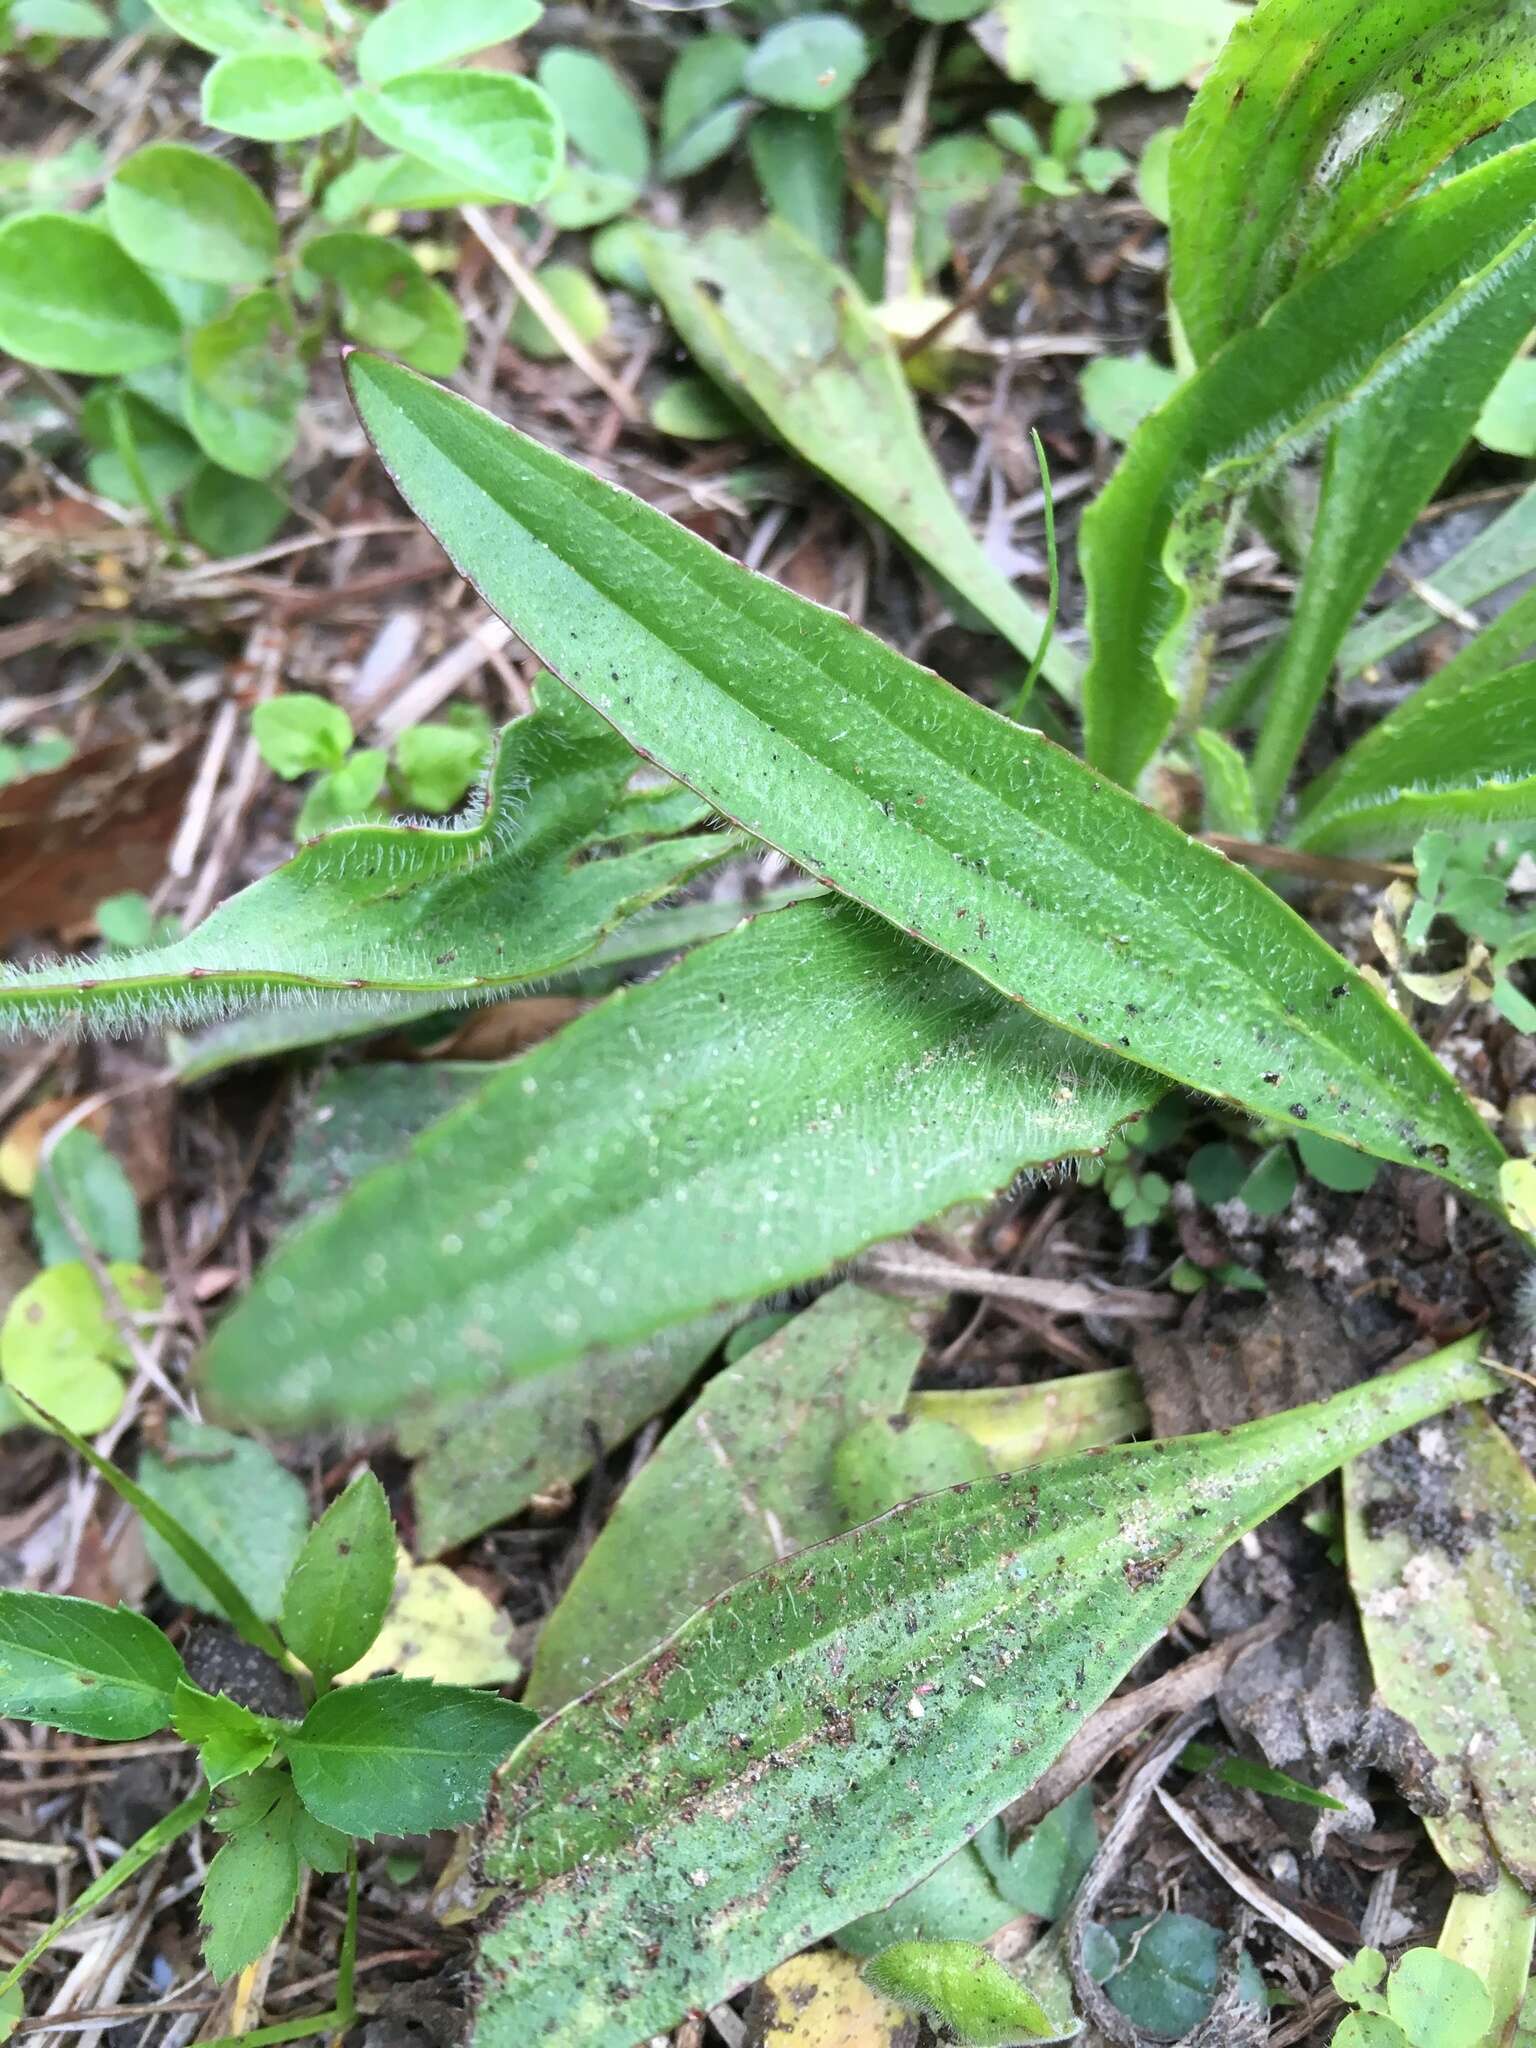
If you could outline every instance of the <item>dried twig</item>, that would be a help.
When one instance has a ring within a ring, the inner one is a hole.
[[[1350,1959],[1307,1923],[1304,1919],[1265,1890],[1216,1843],[1184,1807],[1167,1796],[1159,1786],[1155,1795],[1164,1811],[1208,1863],[1243,1901],[1283,1930],[1297,1944],[1331,1969],[1344,1968]]]

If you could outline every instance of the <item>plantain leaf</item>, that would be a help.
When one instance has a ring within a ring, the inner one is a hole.
[[[208,1391],[228,1413],[292,1425],[324,1416],[389,1415],[404,1403],[485,1389],[569,1363],[596,1345],[630,1345],[673,1325],[797,1281],[966,1197],[995,1192],[1018,1168],[1104,1147],[1117,1124],[1151,1106],[1159,1086],[1136,1068],[1092,1054],[995,996],[972,977],[836,903],[817,901],[761,918],[697,952],[654,982],[622,991],[519,1060],[288,1244],[217,1333],[205,1360]]]
[[[1339,7],[1330,0],[1265,0],[1234,31],[1198,93],[1174,144],[1170,168],[1173,297],[1197,361],[1255,322],[1298,275],[1315,273],[1364,241],[1455,149],[1536,98],[1536,27],[1528,10],[1499,0],[1405,0],[1391,7]]]
[[[956,506],[927,446],[896,349],[849,277],[782,218],[771,217],[749,233],[721,226],[693,240],[681,234],[650,233],[643,244],[647,275],[669,318],[698,363],[744,412],[763,421],[797,453],[879,517],[1028,660],[1035,652],[1045,620],[990,562]],[[1043,674],[1063,691],[1074,689],[1080,663],[1058,643],[1047,653]]]
[[[525,1699],[545,1714],[626,1665],[729,1584],[847,1526],[832,1484],[835,1447],[856,1424],[899,1407],[925,1347],[911,1304],[843,1285],[713,1379],[631,1483],[542,1631]]]
[[[1536,1484],[1511,1441],[1485,1416],[1471,1412],[1345,1467],[1347,1563],[1380,1697],[1415,1729],[1434,1759],[1431,1786],[1448,1802],[1445,1815],[1425,1821],[1437,1849],[1460,1883],[1481,1891],[1494,1884],[1501,1864],[1536,1891],[1536,1613],[1529,1596],[1536,1577]]]
[[[1405,1163],[1423,1163],[1484,1196],[1494,1192],[1500,1149],[1442,1069],[1381,997],[1267,888],[1035,734],[997,717],[837,617],[744,570],[654,511],[401,368],[355,354],[350,360],[355,402],[388,468],[459,566],[524,639],[638,748],[804,866],[1069,1031],[1221,1098]],[[1148,426],[1180,415],[1181,395]]]
[[[1193,629],[1223,559],[1227,511],[1246,492],[1355,410],[1366,424],[1392,419],[1396,460],[1411,464],[1409,502],[1448,457],[1437,417],[1398,422],[1394,407],[1440,401],[1423,387],[1421,368],[1430,349],[1443,365],[1468,348],[1468,376],[1475,386],[1536,275],[1536,144],[1514,150],[1422,196],[1336,265],[1294,287],[1257,327],[1241,332],[1140,427],[1110,483],[1083,520],[1081,549],[1094,654],[1083,683],[1088,758],[1126,784],[1134,783],[1172,723],[1198,658]],[[1330,523],[1326,566],[1337,575],[1350,484],[1368,486],[1372,466],[1357,444],[1338,520]],[[1325,603],[1319,623],[1323,674],[1342,626]],[[1447,418],[1458,420],[1467,395],[1458,376],[1447,395]],[[1394,483],[1383,532],[1406,518]],[[1381,532],[1364,542],[1361,558],[1380,555]],[[1304,663],[1314,674],[1318,655],[1307,648]]]
[[[1107,1450],[934,1494],[742,1582],[690,1619],[667,1644],[538,1728],[508,1762],[482,1857],[487,1878],[507,1888],[493,1929],[482,1938],[477,2048],[624,2048],[716,2000],[854,1916],[885,1905],[1031,1784],[1076,1728],[1181,1609],[1224,1548],[1337,1463],[1456,1400],[1486,1394],[1497,1384],[1465,1342],[1336,1397],[1224,1433]]]
[[[1527,663],[1456,689],[1437,688],[1440,676],[1397,707],[1360,739],[1308,792],[1293,838],[1300,846],[1319,851],[1407,852],[1428,828],[1536,818],[1536,663]]]
[[[386,992],[429,992],[438,1004],[480,998],[578,959],[626,915],[732,851],[730,839],[715,835],[661,841],[602,859],[579,859],[594,842],[634,763],[628,751],[563,692],[545,689],[532,715],[506,727],[480,815],[461,827],[419,824],[346,826],[307,843],[292,860],[230,900],[189,936],[159,949],[5,972],[0,980],[0,1028],[127,1030],[161,1017],[186,1024],[245,1005],[314,1001],[325,991],[367,1007]]]

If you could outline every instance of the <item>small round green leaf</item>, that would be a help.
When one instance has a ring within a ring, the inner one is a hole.
[[[254,552],[266,546],[279,529],[288,511],[287,500],[267,483],[235,475],[213,461],[203,461],[188,485],[181,503],[182,522],[190,539],[211,556],[226,558]]]
[[[740,93],[750,47],[738,35],[723,33],[701,35],[686,43],[667,76],[660,105],[660,132],[663,145],[669,147],[707,115]]]
[[[369,130],[388,145],[422,159],[441,172],[511,203],[533,204],[553,186],[563,157],[563,132],[559,116],[546,95],[529,80],[507,73],[468,70],[412,72],[375,89],[356,91],[353,108]]]
[[[1476,2048],[1494,2024],[1493,2006],[1484,1982],[1473,1970],[1431,1948],[1416,1948],[1402,1955],[1388,1981],[1386,1992],[1388,2010],[1413,2048]]]
[[[120,1368],[131,1358],[126,1340],[108,1312],[100,1287],[84,1262],[77,1260],[49,1267],[14,1297],[0,1330],[0,1372],[13,1392],[81,1434],[92,1434],[110,1424],[120,1411],[126,1387]],[[137,1265],[113,1264],[107,1271],[130,1313],[151,1312],[160,1305],[163,1293],[154,1277]]]
[[[291,316],[280,292],[263,288],[237,303],[227,314],[199,329],[187,343],[186,412],[189,426],[205,454],[233,472],[257,480],[268,477],[288,459],[297,441],[299,408],[308,386],[305,370],[297,355]]]
[[[252,715],[252,734],[265,764],[283,780],[292,780],[307,773],[335,769],[344,759],[353,741],[352,725],[344,709],[312,693],[288,692],[272,697],[257,706]]]
[[[538,274],[538,282],[581,339],[588,344],[597,342],[608,329],[609,315],[606,300],[586,272],[570,264],[556,263],[545,266]],[[526,354],[538,360],[558,360],[565,351],[525,301],[517,307],[508,330],[513,343]]]
[[[659,392],[651,407],[651,421],[659,430],[684,440],[713,441],[730,438],[751,431],[742,415],[712,381],[696,374],[673,379]]]
[[[329,1680],[358,1661],[372,1644],[388,1606],[396,1569],[396,1535],[386,1496],[377,1476],[367,1470],[344,1491],[310,1531],[288,1577],[282,1597],[281,1628],[287,1645],[321,1681]]]
[[[120,246],[141,263],[191,279],[230,284],[261,282],[271,274],[278,252],[278,229],[271,207],[253,182],[230,164],[181,144],[161,143],[139,150],[119,167],[106,187],[107,217]]]
[[[558,45],[546,51],[538,63],[538,81],[561,116],[570,142],[590,166],[643,185],[650,173],[650,139],[645,119],[627,85],[607,61],[590,50]]]
[[[845,99],[869,66],[870,54],[863,32],[847,18],[830,14],[807,14],[794,17],[772,28],[754,48],[745,66],[744,82],[748,92],[772,104],[805,112],[824,111]]]
[[[395,747],[395,766],[405,797],[412,806],[439,815],[455,809],[475,783],[484,767],[489,743],[489,732],[466,724],[432,723],[410,728],[400,735]]]
[[[543,203],[542,213],[550,224],[564,231],[579,231],[606,223],[631,210],[639,196],[641,188],[625,175],[592,168],[577,161],[569,161],[552,191]]]
[[[148,0],[155,15],[177,35],[197,48],[219,57],[261,50],[305,48],[306,39],[277,21],[251,0]]]
[[[359,75],[369,86],[384,83],[404,74],[449,63],[524,33],[543,13],[537,0],[396,0],[369,21],[358,44],[356,56]]]
[[[173,306],[157,285],[103,228],[72,215],[35,213],[16,217],[0,228],[0,347],[26,362],[75,374],[120,375],[170,358],[180,349],[181,327]]]
[[[1367,1155],[1333,1140],[1307,1132],[1297,1132],[1295,1142],[1302,1164],[1311,1177],[1330,1189],[1341,1192],[1361,1192],[1371,1187],[1377,1172],[1377,1163]]]
[[[308,138],[341,125],[349,113],[348,97],[337,76],[317,59],[297,50],[257,51],[221,58],[204,77],[201,112],[206,125],[252,139],[274,142]]]

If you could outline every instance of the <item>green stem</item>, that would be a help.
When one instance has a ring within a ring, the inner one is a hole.
[[[35,1402],[23,1401],[49,1428],[60,1436],[101,1475],[108,1485],[156,1531],[200,1581],[238,1633],[297,1677],[304,1674],[273,1629],[257,1615],[247,1599],[227,1574],[188,1530],[88,1441]]]
[[[11,1989],[62,1933],[84,1918],[169,1845],[199,1822],[207,1808],[210,1793],[205,1783],[135,1841],[112,1866],[86,1888],[66,1911],[52,1922],[30,1949],[0,1979],[0,1995]]]
[[[1034,655],[1024,679],[1008,708],[1007,715],[1016,719],[1026,704],[1042,669],[1052,640],[1059,606],[1060,585],[1051,476],[1044,446],[1037,429],[1031,428],[1031,436],[1041,479],[1048,576],[1048,602],[1046,615]]]
[[[123,392],[115,391],[108,400],[108,420],[114,450],[123,464],[158,534],[170,546],[176,546],[177,537],[148,479],[129,420]]]

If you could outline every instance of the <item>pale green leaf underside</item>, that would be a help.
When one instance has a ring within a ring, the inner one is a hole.
[[[532,715],[505,728],[480,816],[467,825],[348,825],[308,843],[289,862],[222,905],[190,936],[153,951],[0,972],[0,1029],[124,1031],[163,1019],[183,1025],[252,1005],[352,1001],[365,1008],[385,994],[426,994],[439,1004],[476,1000],[572,963],[628,914],[734,850],[729,837],[706,835],[656,841],[598,859],[577,858],[596,843],[634,763],[628,751],[563,693],[551,691]]]
[[[1028,660],[1034,655],[1045,621],[988,558],[957,507],[927,445],[895,345],[868,308],[852,279],[775,214],[750,233],[721,226],[692,241],[681,234],[648,233],[643,244],[647,274],[670,319],[699,365],[737,402],[886,523]],[[1058,641],[1048,651],[1042,673],[1058,688],[1074,696],[1081,662]]]
[[[1095,1150],[1162,1091],[1156,1077],[1058,1033],[966,973],[843,904],[821,900],[759,918],[696,952],[653,982],[625,990],[510,1066],[281,1249],[215,1336],[206,1358],[206,1389],[222,1412],[285,1427],[326,1417],[396,1415],[401,1406],[527,1377],[798,1281],[965,1198],[992,1194],[1020,1168]]]
[[[512,1888],[482,1944],[477,2048],[622,2048],[717,2000],[827,1932],[903,1892],[1027,1786],[1184,1603],[1231,1541],[1344,1459],[1451,1402],[1494,1388],[1466,1344],[1336,1397],[1232,1432],[1104,1451],[933,1494],[740,1583],[688,1621],[665,1646],[571,1706],[525,1741],[500,1781],[501,1812],[483,1852],[487,1877]]]
[[[350,368],[358,410],[396,482],[462,570],[515,631],[629,740],[758,837],[1068,1031],[1177,1080],[1262,1114],[1298,1122],[1388,1159],[1423,1164],[1481,1195],[1492,1196],[1502,1152],[1435,1060],[1380,996],[1269,889],[1035,733],[996,716],[832,613],[746,571],[661,515],[409,371],[356,354]]]
[[[1312,789],[1292,836],[1297,844],[1313,851],[1399,853],[1409,850],[1421,832],[1433,826],[1473,825],[1536,818],[1536,662],[1483,678],[1456,693],[1417,692],[1357,742]]]

